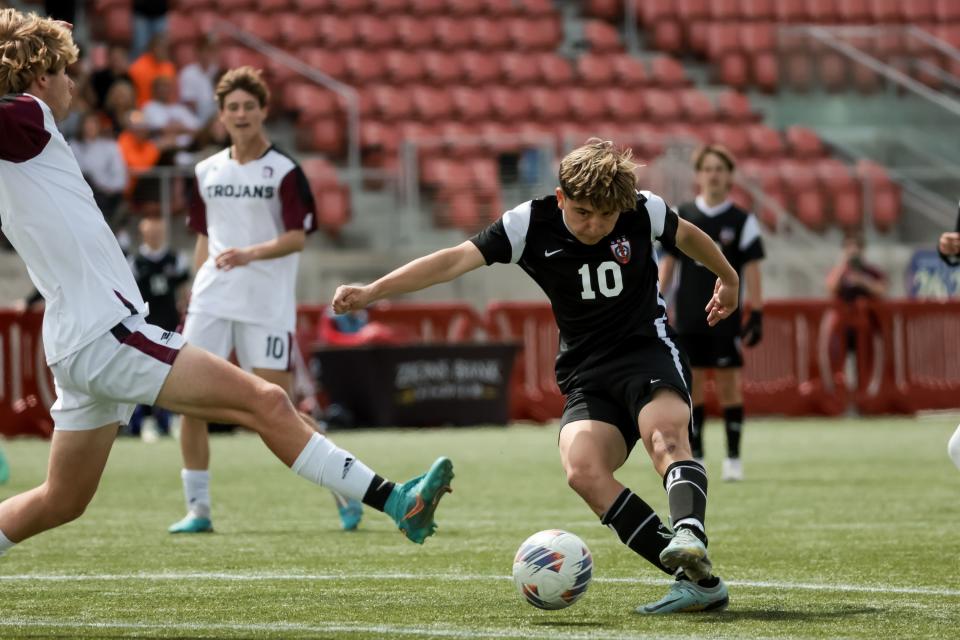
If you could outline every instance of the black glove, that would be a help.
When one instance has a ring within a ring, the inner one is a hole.
[[[745,346],[752,347],[756,345],[761,341],[763,332],[762,327],[763,315],[762,310],[752,310],[746,322],[741,329],[741,338]]]

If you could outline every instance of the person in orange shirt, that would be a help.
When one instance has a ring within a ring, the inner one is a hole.
[[[128,69],[128,74],[132,80],[136,91],[138,108],[142,108],[144,104],[152,98],[152,90],[153,84],[157,77],[165,76],[171,78],[175,83],[177,73],[174,64],[170,61],[169,42],[166,35],[161,33],[152,38],[147,51],[137,58]]]
[[[138,177],[138,174],[153,168],[161,162],[164,152],[176,145],[172,135],[168,135],[153,139],[142,112],[134,110],[126,116],[124,129],[117,140],[119,146],[130,175],[130,179],[125,191],[125,195],[132,208],[143,215],[155,215],[159,213],[160,199],[160,180],[155,177]]]

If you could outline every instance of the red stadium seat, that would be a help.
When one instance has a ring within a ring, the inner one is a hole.
[[[438,214],[438,222],[443,226],[452,226],[468,232],[474,231],[481,225],[483,221],[475,194],[467,190],[459,189],[452,189],[438,194],[436,200],[441,205]]]
[[[500,21],[489,17],[477,17],[467,21],[467,28],[469,29],[473,46],[479,49],[488,50],[498,50],[510,48],[512,44],[509,33],[503,27]]]
[[[741,9],[739,0],[713,0],[709,3],[708,10],[708,15],[711,20],[718,21],[731,21],[740,19],[741,15]]]
[[[435,123],[450,118],[454,113],[454,107],[452,99],[447,89],[427,87],[413,87],[412,94],[415,116],[421,121],[427,123]]]
[[[804,0],[778,0],[774,5],[774,17],[778,23],[797,23],[806,21],[808,17]]]
[[[392,122],[405,121],[413,117],[415,113],[413,98],[413,92],[406,88],[396,88],[384,85],[377,85],[370,89],[376,117],[385,122]]]
[[[863,216],[862,200],[860,186],[854,179],[846,165],[834,158],[824,158],[818,163],[816,168],[823,190],[828,196],[830,202],[828,208],[832,214],[835,222],[843,228],[851,228],[858,227],[862,224]]]
[[[426,16],[444,14],[446,11],[447,0],[408,0],[409,8],[408,15],[417,17],[417,19]]]
[[[126,44],[130,43],[132,36],[132,12],[129,6],[112,6],[103,13],[100,17],[100,22],[102,29],[102,37],[111,43]]]
[[[361,148],[365,155],[375,154],[381,156],[396,156],[399,147],[400,133],[393,125],[373,120],[363,120],[360,126],[360,140]]]
[[[355,45],[357,41],[354,21],[349,19],[333,15],[322,14],[317,16],[314,22],[315,29],[323,45],[330,49],[336,50]]]
[[[705,123],[714,120],[717,116],[717,112],[712,101],[708,98],[706,94],[695,88],[689,88],[681,91],[679,95],[680,99],[680,104],[686,118],[692,122]]]
[[[419,82],[424,79],[425,73],[422,54],[420,52],[400,50],[390,50],[383,53],[387,80],[395,84],[406,84]]]
[[[901,5],[907,5],[911,2],[902,2],[899,0],[870,0],[868,9],[870,22],[889,23],[894,23],[902,21]]]
[[[653,31],[651,39],[653,48],[672,54],[680,54],[684,52],[684,33],[681,25],[678,21],[672,20],[668,20],[655,23],[652,27]],[[698,54],[701,49],[694,49]]]
[[[665,88],[677,88],[689,85],[690,83],[682,64],[673,57],[663,55],[655,57],[650,64],[651,75],[654,82],[659,86]]]
[[[841,90],[846,88],[848,84],[848,69],[846,61],[840,54],[832,52],[824,52],[819,56],[818,63],[818,75],[822,86],[829,91],[833,92]]]
[[[356,37],[360,45],[372,49],[380,49],[392,47],[399,44],[399,39],[392,21],[377,15],[364,15],[356,17]]]
[[[558,20],[549,18],[510,18],[504,20],[506,28],[513,42],[516,49],[528,51],[552,51],[559,45],[561,38],[561,28]]]
[[[678,18],[677,7],[677,2],[674,0],[647,0],[643,1],[635,1],[637,13],[638,21],[648,27],[664,21]]]
[[[788,209],[804,224],[813,230],[820,231],[826,226],[826,202],[820,190],[815,170],[809,166],[785,161],[780,166],[782,179],[787,191],[789,205]]]
[[[344,51],[343,56],[347,81],[357,85],[363,85],[374,82],[385,80],[387,76],[384,56],[380,52],[363,49],[351,49]]]
[[[865,196],[868,210],[872,215],[872,221],[877,228],[883,231],[889,230],[899,219],[901,212],[901,200],[900,187],[890,179],[886,171],[882,166],[867,160],[861,160],[856,167],[856,171],[865,188]]]
[[[567,60],[553,53],[541,53],[535,55],[535,59],[534,63],[539,67],[540,75],[545,83],[550,85],[557,86],[572,82],[574,78],[574,71],[571,63]]]
[[[295,82],[286,84],[282,100],[285,107],[298,112],[300,123],[309,123],[316,120],[335,117],[340,111],[338,96],[325,88],[306,82]]]
[[[458,54],[460,61],[460,65],[463,70],[466,81],[473,85],[483,85],[498,82],[500,78],[500,66],[498,60],[484,53],[473,51],[466,51]]]
[[[807,0],[807,5],[808,19],[814,22],[825,24],[833,24],[840,20],[837,10],[837,0]]]
[[[745,94],[732,90],[725,90],[717,96],[717,104],[720,115],[727,121],[744,123],[759,120],[761,116],[753,111],[749,98]]]
[[[447,13],[459,19],[468,16],[480,15],[485,12],[484,0],[447,0],[446,5],[446,13]]]
[[[518,87],[525,87],[539,83],[541,79],[539,67],[535,64],[531,64],[529,56],[518,52],[499,53],[500,73],[501,79],[508,84]]]
[[[612,22],[619,21],[623,15],[623,6],[624,4],[622,0],[587,0],[585,12],[587,15]],[[646,4],[653,4],[649,2]]]
[[[645,103],[645,109],[649,121],[655,124],[671,122],[676,121],[681,119],[681,113],[679,100],[676,92],[662,89],[650,89],[644,91],[640,94]]]
[[[278,15],[275,18],[281,41],[283,42],[285,47],[296,48],[310,45],[319,40],[313,23],[309,20],[305,20],[303,16],[293,12],[286,12]]]
[[[561,87],[556,88],[535,88],[529,90],[533,116],[540,122],[550,122],[561,121],[567,118],[570,112],[565,90]]]
[[[568,95],[571,112],[574,118],[581,122],[588,122],[595,121],[603,117],[606,110],[605,106],[601,101],[597,99],[594,91],[586,88],[575,88],[568,90]]]
[[[341,120],[330,118],[315,121],[304,133],[306,139],[300,144],[311,149],[325,153],[333,157],[341,158],[345,150],[345,128]]]
[[[256,5],[257,10],[263,13],[277,13],[292,9],[294,4],[293,0],[257,0]]]
[[[785,136],[793,157],[799,159],[810,159],[822,157],[825,153],[825,149],[823,143],[815,131],[802,126],[794,125],[787,128]]]
[[[487,14],[498,18],[522,14],[526,13],[520,5],[513,0],[482,0],[483,7],[483,11]]]
[[[622,51],[623,47],[620,38],[620,36],[615,27],[605,21],[593,19],[585,22],[583,29],[584,38],[588,44],[589,50],[598,53],[612,53]]]
[[[342,53],[338,51],[332,51],[325,48],[311,48],[304,51],[302,55],[305,63],[310,66],[321,70],[331,76],[342,80],[346,75],[346,67]]]
[[[456,115],[459,119],[465,122],[481,122],[491,116],[492,108],[489,95],[485,89],[475,89],[467,87],[455,87],[450,90],[451,97]]]
[[[780,83],[779,70],[779,63],[776,54],[769,52],[756,54],[752,58],[752,78],[755,85],[762,91],[769,93],[774,93],[778,88]]]
[[[594,53],[588,53],[580,57],[577,61],[577,73],[580,80],[581,84],[589,86],[607,86],[614,82],[616,73],[616,69],[610,62],[610,56]]]
[[[705,19],[709,17],[709,0],[675,0],[676,10],[676,14],[682,21],[689,22],[697,20]]]
[[[707,29],[707,47],[706,51],[709,59],[714,60],[720,59],[725,55],[729,53],[737,52],[741,50],[740,39],[740,29],[738,24],[734,23],[711,23]]]
[[[421,17],[405,16],[400,16],[394,19],[397,37],[402,47],[407,50],[433,47],[436,43],[432,21]]]
[[[838,17],[841,22],[853,24],[861,24],[866,22],[870,19],[870,14],[868,4],[868,0],[834,0],[833,3],[836,7]]]
[[[467,30],[463,28],[463,20],[458,18],[448,17],[444,16],[433,19],[433,27],[436,39],[436,43],[438,47],[450,51],[459,51],[470,48],[472,44],[472,34]]]
[[[171,12],[168,17],[168,36],[170,44],[174,46],[187,41],[191,44],[200,37],[199,25],[196,20],[184,13],[176,12]]]
[[[755,124],[747,127],[747,135],[749,139],[752,152],[756,157],[776,158],[780,158],[784,156],[785,148],[783,140],[779,132],[763,124]]]
[[[491,103],[493,112],[499,120],[509,123],[525,120],[530,117],[532,110],[529,93],[505,87],[496,87],[490,90]]]
[[[705,142],[720,144],[729,149],[734,156],[740,158],[747,157],[750,153],[750,144],[749,139],[743,127],[736,125],[722,123],[709,126],[705,128],[708,138]]]
[[[614,54],[607,56],[607,60],[614,70],[616,75],[616,81],[622,85],[630,87],[644,85],[649,79],[649,74],[645,66],[641,60],[629,54]]]
[[[935,0],[912,0],[909,2],[902,3],[901,9],[904,22],[910,24],[923,23],[934,20],[936,15],[935,8]]]
[[[449,55],[449,53],[444,51],[428,51],[420,53],[425,76],[433,85],[442,86],[458,82],[462,76],[462,68],[458,57]]]
[[[740,0],[740,15],[742,19],[751,20],[768,20],[774,18],[775,14],[774,8],[776,4],[781,4],[780,0]],[[783,3],[788,5],[788,2]]]
[[[334,5],[340,13],[347,14],[358,14],[366,12],[370,7],[370,0],[336,0]]]
[[[717,66],[719,79],[722,83],[735,89],[742,90],[746,88],[749,83],[749,78],[748,63],[746,57],[740,53],[728,53],[721,58]]]
[[[548,16],[555,15],[557,10],[552,0],[499,0],[497,1],[509,3],[520,8],[521,13],[528,16]]]
[[[602,96],[607,112],[618,121],[625,123],[635,122],[644,118],[646,111],[646,104],[641,94],[646,90],[628,85],[628,88],[614,87],[603,89]]]
[[[777,46],[777,40],[776,25],[771,22],[763,22],[761,23],[741,23],[739,27],[739,40],[741,49],[749,55],[755,55],[764,52],[774,51]]]
[[[278,43],[280,39],[280,32],[277,21],[271,19],[265,20],[262,14],[258,12],[243,12],[245,13],[233,14],[232,19],[239,28],[260,39],[272,44]]]

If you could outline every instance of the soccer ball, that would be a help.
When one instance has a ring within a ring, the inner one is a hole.
[[[593,563],[591,553],[583,541],[574,534],[561,530],[554,529],[537,532],[521,544],[514,559],[513,576],[516,587],[529,604],[542,609],[552,610],[565,608],[571,605],[583,596],[591,582]]]

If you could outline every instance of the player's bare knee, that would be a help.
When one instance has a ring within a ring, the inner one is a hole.
[[[682,438],[688,438],[686,433],[681,436],[678,429],[666,427],[654,430],[651,437],[652,451],[652,457],[656,460],[661,458],[672,457],[676,456],[681,450],[683,442]]]
[[[280,423],[291,414],[296,415],[287,394],[281,387],[271,383],[264,383],[259,385],[256,395],[256,401],[254,410],[258,429],[269,428]]]
[[[578,494],[582,496],[589,495],[600,483],[607,474],[609,473],[597,465],[593,465],[588,463],[569,464],[566,469],[568,485]]]

